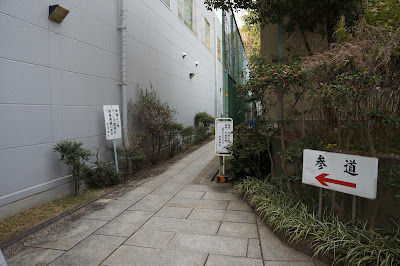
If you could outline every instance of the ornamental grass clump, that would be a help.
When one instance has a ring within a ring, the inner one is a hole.
[[[400,228],[398,224],[395,231],[387,229],[381,228],[373,230],[368,229],[367,221],[360,221],[354,227],[349,223],[341,222],[332,212],[325,210],[321,220],[317,220],[316,207],[311,204],[306,204],[302,201],[298,201],[296,197],[282,191],[273,184],[267,183],[267,179],[263,181],[255,178],[249,178],[244,180],[234,188],[234,192],[241,195],[248,200],[250,204],[264,221],[276,232],[278,232],[289,238],[289,243],[293,244],[301,240],[311,241],[315,258],[321,255],[332,254],[334,259],[333,264],[342,263],[346,265],[400,265]]]

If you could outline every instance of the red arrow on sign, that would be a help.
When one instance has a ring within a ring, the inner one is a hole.
[[[321,174],[316,177],[315,178],[324,186],[329,186],[325,183],[331,183],[335,184],[349,187],[356,188],[356,184],[354,183],[347,182],[333,179],[328,178],[324,178],[330,174],[322,173],[324,174]]]

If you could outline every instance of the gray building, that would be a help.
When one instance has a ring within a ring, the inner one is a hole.
[[[81,141],[86,148],[104,148],[107,144],[102,109],[102,105],[119,105],[124,114],[124,104],[131,99],[135,101],[138,88],[150,88],[150,83],[162,100],[177,110],[177,122],[192,126],[194,114],[203,110],[214,116],[220,116],[222,107],[222,73],[220,41],[222,32],[221,25],[214,12],[208,11],[201,0],[17,0],[0,0],[0,121],[1,125],[0,144],[0,219],[14,214],[24,209],[71,193],[72,188],[69,168],[58,161],[59,156],[51,150],[57,142],[67,139]],[[71,11],[61,24],[48,20],[50,6],[57,4]],[[122,34],[126,34],[126,61],[121,60]],[[126,82],[121,77],[122,62],[126,62]],[[121,17],[126,17],[126,28],[121,25]],[[190,79],[190,73],[195,73],[194,77]],[[124,97],[121,86],[125,89]]]

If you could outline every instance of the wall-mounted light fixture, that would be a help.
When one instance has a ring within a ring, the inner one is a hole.
[[[199,62],[197,61],[195,61],[195,66],[198,66],[199,64]]]
[[[182,58],[185,58],[187,55],[185,52],[182,52]]]
[[[51,5],[53,6],[49,6],[49,19],[59,24],[63,21],[70,11],[67,9],[59,5]]]
[[[190,73],[189,76],[191,80],[195,75],[194,73]]]

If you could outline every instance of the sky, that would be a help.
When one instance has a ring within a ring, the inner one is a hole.
[[[241,18],[246,11],[247,10],[241,9],[239,10],[234,12],[236,21],[238,25],[239,28],[241,28],[244,24]],[[221,10],[217,10],[213,12],[217,13],[216,14],[222,25],[222,12]]]

